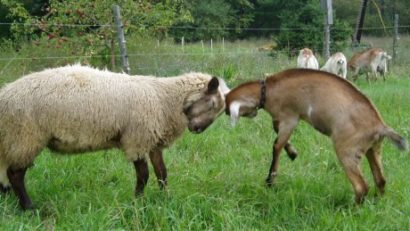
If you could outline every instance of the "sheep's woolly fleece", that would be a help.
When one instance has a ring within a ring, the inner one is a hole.
[[[27,75],[3,87],[0,92],[0,162],[3,164],[23,167],[31,164],[37,154],[53,139],[55,148],[65,153],[78,152],[115,146],[115,137],[121,136],[121,145],[128,160],[135,160],[141,158],[146,158],[146,154],[160,143],[163,148],[169,145],[182,134],[188,122],[183,113],[183,107],[201,96],[206,89],[207,84],[212,77],[202,73],[190,73],[171,78],[161,78],[146,76],[132,76],[122,73],[114,73],[76,64],[59,68],[49,69]]]

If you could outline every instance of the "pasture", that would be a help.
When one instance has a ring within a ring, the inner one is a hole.
[[[134,198],[135,174],[133,165],[125,160],[120,150],[101,151],[72,157],[51,154],[50,150],[44,150],[26,176],[27,189],[37,210],[22,212],[13,194],[0,195],[0,230],[7,230],[410,230],[410,157],[408,152],[400,152],[386,140],[383,147],[383,162],[387,179],[386,192],[383,197],[374,197],[375,189],[366,159],[361,162],[370,187],[370,193],[362,206],[355,206],[351,186],[337,160],[329,139],[301,122],[290,139],[300,154],[293,162],[282,152],[277,183],[274,188],[267,188],[264,184],[271,160],[271,151],[274,138],[270,117],[261,110],[255,119],[240,119],[237,127],[231,128],[228,116],[223,115],[201,135],[191,134],[187,131],[173,146],[163,153],[168,170],[169,187],[165,192],[159,190],[152,167],[144,198]],[[265,40],[226,42],[224,49],[217,42],[211,51],[207,43],[204,49],[200,44],[187,44],[183,47],[166,41],[157,46],[156,42],[128,41],[131,69],[132,73],[169,76],[189,71],[203,71],[225,78],[231,88],[247,80],[263,78],[264,73],[273,73],[296,65],[296,56],[289,60],[286,54],[279,53],[273,56],[265,52],[258,52],[257,47],[269,42]],[[410,37],[401,36],[400,59],[390,70],[387,81],[379,81],[368,84],[362,76],[355,84],[373,101],[387,124],[410,140],[410,82],[409,51]],[[20,48],[19,53],[5,46],[0,53],[0,81],[2,85],[30,72],[81,60],[81,57],[70,57],[68,52],[52,49],[39,51],[28,45]],[[386,44],[391,44],[389,40],[365,38],[374,45],[382,47],[391,53]],[[353,51],[345,50],[346,57],[350,58]],[[67,56],[63,60],[56,56]],[[321,66],[325,60],[319,60]]]

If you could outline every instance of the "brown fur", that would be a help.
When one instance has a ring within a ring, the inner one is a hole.
[[[389,57],[383,49],[379,48],[371,48],[357,53],[353,55],[353,57],[349,60],[348,65],[349,70],[353,72],[352,79],[355,80],[358,78],[359,72],[362,69],[364,69],[366,73],[366,78],[368,82],[370,79],[368,72],[371,72],[371,76],[373,79],[377,79],[379,72],[378,68],[383,70],[386,69],[386,64]],[[383,79],[385,79],[384,72],[383,74]]]
[[[336,153],[354,189],[356,197],[356,202],[360,203],[368,191],[368,186],[363,178],[359,163],[363,155],[366,155],[372,170],[375,181],[380,193],[384,192],[385,179],[383,173],[381,161],[381,143],[384,137],[389,137],[400,149],[407,149],[407,142],[392,129],[386,126],[377,110],[370,100],[349,82],[330,73],[319,71],[303,69],[290,69],[266,78],[266,102],[263,108],[272,116],[278,135],[273,148],[273,158],[267,181],[268,185],[273,184],[277,171],[280,151],[285,146],[289,146],[288,141],[292,132],[300,120],[304,120],[320,132],[328,136],[332,139]],[[252,117],[256,115],[261,94],[260,82],[252,81],[241,85],[233,89],[226,97],[226,112],[231,115],[232,122],[236,122],[240,116]]]

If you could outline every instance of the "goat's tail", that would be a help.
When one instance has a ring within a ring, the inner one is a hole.
[[[395,131],[391,128],[386,126],[382,132],[382,135],[389,138],[397,148],[403,151],[409,150],[408,149],[408,143],[406,139],[401,136]]]

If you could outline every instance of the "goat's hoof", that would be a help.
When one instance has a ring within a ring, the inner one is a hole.
[[[295,152],[291,152],[287,154],[289,155],[287,156],[292,160],[290,161],[294,161],[296,158],[298,154]]]
[[[273,186],[274,183],[272,179],[271,178],[267,178],[265,181],[267,187],[269,187],[269,188]]]

